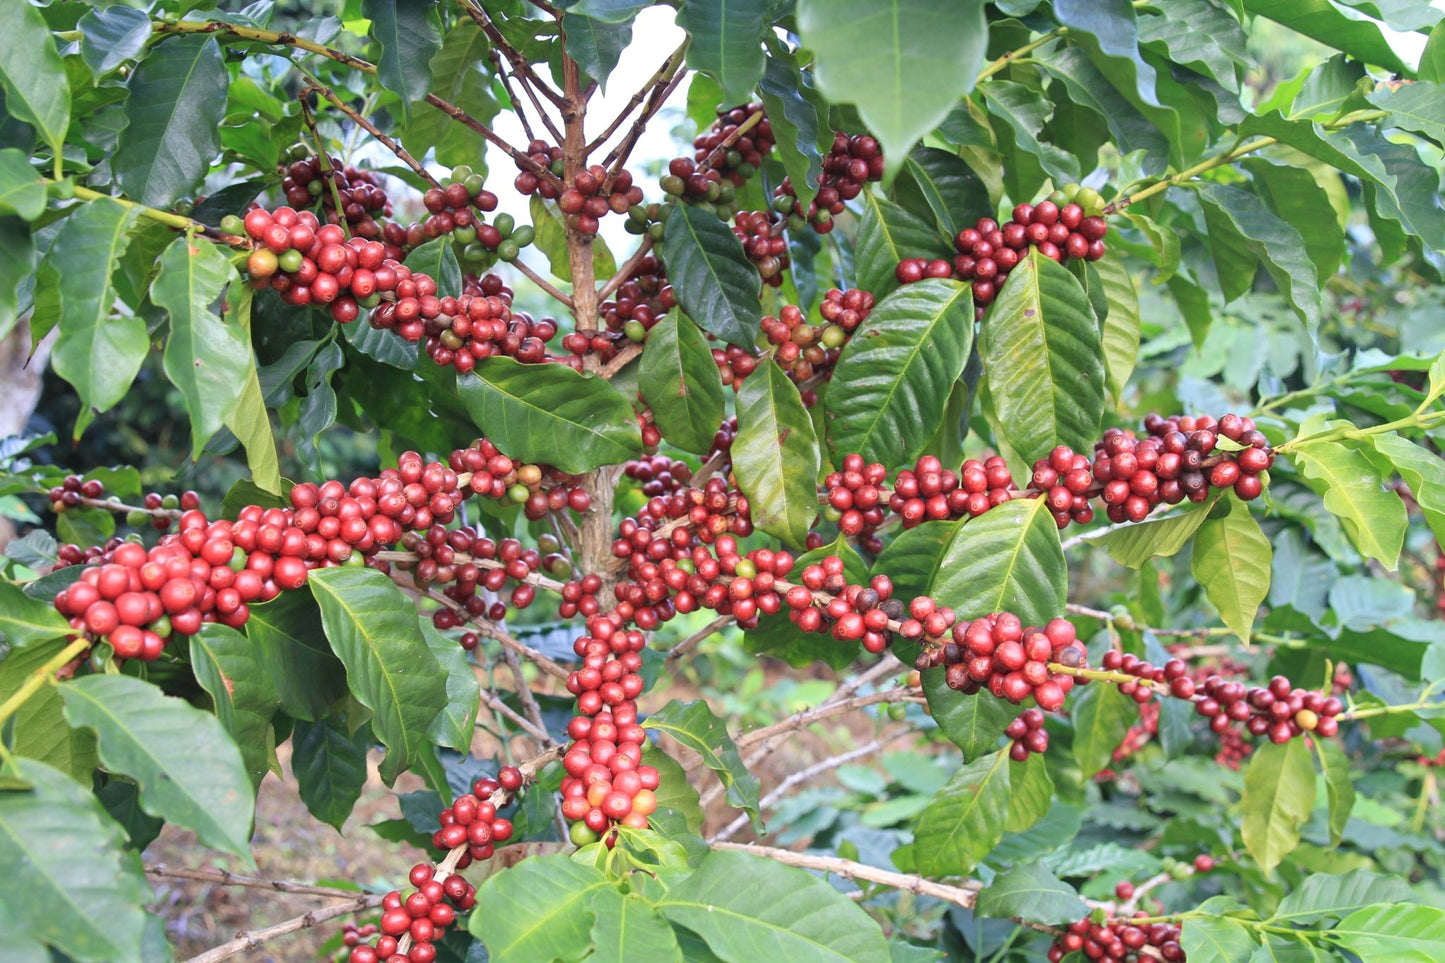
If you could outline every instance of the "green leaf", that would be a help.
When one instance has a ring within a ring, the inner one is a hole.
[[[1331,940],[1339,942],[1363,960],[1398,960],[1404,963],[1428,963],[1445,958],[1445,908],[1410,903],[1388,903],[1367,907],[1352,913],[1329,932]]]
[[[1141,333],[1141,319],[1137,289],[1122,260],[1118,258],[1107,258],[1089,265],[1090,286],[1099,285],[1108,304],[1108,309],[1103,321],[1101,340],[1108,387],[1114,398],[1121,398],[1138,358]]]
[[[360,703],[373,711],[372,730],[388,750],[379,770],[388,786],[417,759],[418,753],[428,746],[427,734],[432,721],[448,702],[445,671],[433,656],[419,630],[413,605],[387,576],[371,568],[346,566],[313,570],[307,579],[320,608],[322,621],[331,646],[346,667],[348,688]]]
[[[1015,918],[1048,924],[1068,924],[1087,916],[1089,909],[1073,888],[1036,863],[1024,863],[1016,866],[995,878],[979,891],[975,911],[982,917]]]
[[[102,77],[126,61],[137,59],[153,33],[151,18],[146,11],[122,6],[112,6],[91,10],[82,17],[77,25],[82,32],[80,55],[95,77]]]
[[[445,101],[466,111],[468,115],[489,126],[500,108],[493,89],[494,78],[489,65],[490,42],[477,23],[463,16],[448,30],[440,49],[430,59],[430,91]],[[467,164],[476,168],[485,155],[487,142],[483,135],[438,109],[413,104],[402,134],[403,142],[413,147],[419,155],[431,146],[439,163],[452,166]],[[457,290],[442,284],[438,277],[443,292]],[[443,238],[447,247],[451,246],[449,238]]]
[[[858,657],[857,646],[852,643],[841,643],[828,633],[805,633],[789,619],[786,610],[772,615],[761,613],[757,627],[745,631],[744,647],[751,654],[765,653],[800,668],[811,666],[815,662],[821,661],[838,670],[846,668]],[[865,584],[869,577],[868,566],[841,532],[836,540],[797,557],[793,569],[799,572],[810,564],[819,563],[826,555],[835,555],[843,560],[845,574],[851,584]]]
[[[1309,752],[1302,739],[1292,739],[1285,744],[1263,743],[1257,748],[1249,761],[1241,804],[1243,811],[1241,837],[1246,848],[1264,872],[1269,873],[1299,843],[1299,828],[1309,816],[1315,797],[1315,775]]]
[[[784,169],[790,178],[798,205],[804,208],[814,199],[822,169],[819,139],[830,131],[825,110],[816,92],[802,75],[791,53],[774,48],[767,60],[763,76],[758,85],[758,95],[766,111]]]
[[[745,103],[763,74],[765,65],[761,37],[770,15],[770,4],[765,0],[684,0],[677,15],[677,24],[688,32],[691,38],[686,53],[687,67],[711,75],[722,87],[725,102]]]
[[[409,119],[412,102],[423,99],[428,92],[432,79],[431,59],[441,49],[441,36],[435,13],[436,0],[361,0],[362,15],[371,22],[370,35],[381,45],[381,55],[377,65],[377,75],[383,87],[400,96],[404,116]]]
[[[164,695],[155,685],[123,675],[88,675],[61,685],[67,722],[95,729],[101,763],[110,771],[126,775],[138,784],[142,807],[150,814],[195,831],[203,844],[235,854],[250,863],[249,844],[254,801],[253,793],[240,752],[215,716],[192,707],[180,699]]]
[[[1409,69],[1376,24],[1345,15],[1326,0],[1243,0],[1244,9],[1251,14],[1265,17],[1323,44],[1345,52],[1359,60],[1400,73],[1410,73]]]
[[[482,433],[513,458],[550,465],[575,475],[603,465],[620,463],[638,455],[641,450],[640,431],[628,400],[605,380],[582,375],[562,364],[530,365],[499,356],[479,362],[474,375],[457,378],[459,398]]]
[[[643,745],[642,762],[660,770],[659,788],[655,791],[659,811],[668,810],[680,817],[687,830],[693,833],[700,833],[704,820],[698,791],[689,783],[684,768],[671,756],[650,741]]]
[[[0,579],[0,636],[8,645],[18,649],[67,636],[73,633],[66,618],[59,613],[51,602],[26,595],[18,584]]]
[[[266,492],[280,495],[282,480],[280,474],[279,459],[255,360],[253,355],[235,408],[225,421],[225,427],[233,433],[245,448],[247,460],[254,484]],[[251,312],[253,292],[249,285],[237,278],[231,284],[226,297],[224,324],[229,328],[233,323],[239,330],[243,341],[249,344],[251,340]]]
[[[24,153],[12,148],[0,150],[0,215],[15,214],[27,221],[33,221],[44,212],[47,201],[47,190],[39,175],[30,165]]]
[[[420,614],[418,618],[419,628],[431,652],[446,673],[447,704],[434,720],[428,733],[434,744],[449,747],[465,753],[470,749],[475,733],[474,729],[480,705],[480,687],[475,673],[464,649],[454,640],[443,635],[435,628],[429,615]]]
[[[53,37],[39,10],[29,2],[6,4],[0,11],[0,86],[5,90],[5,109],[16,119],[34,126],[49,145],[54,156],[59,157],[70,124],[71,92],[67,75]]]
[[[1106,387],[1100,328],[1084,291],[1069,271],[1033,249],[1013,269],[981,326],[980,345],[997,431],[1027,466],[1062,443],[1078,451],[1089,451],[1100,427]]]
[[[661,251],[678,304],[702,328],[730,343],[748,347],[756,340],[763,315],[759,298],[761,279],[730,228],[715,216],[687,204],[676,204],[666,216]]]
[[[1211,77],[1231,93],[1238,90],[1236,65],[1247,64],[1246,37],[1238,20],[1229,10],[1208,0],[1174,0],[1169,3],[1150,7],[1137,21],[1139,43],[1161,45],[1167,50],[1170,60],[1197,70]]]
[[[59,333],[51,359],[56,372],[75,386],[85,404],[102,412],[111,408],[125,395],[151,346],[143,319],[130,312],[113,313],[117,293],[112,283],[113,266],[125,250],[135,218],[133,211],[108,198],[87,203],[67,219],[41,267],[42,274],[49,268],[55,275],[38,283],[51,284],[60,304]]]
[[[952,606],[959,621],[1004,611],[1014,612],[1027,624],[1041,625],[1062,614],[1067,592],[1067,569],[1056,524],[1042,499],[1020,499],[1001,504],[978,518],[960,520],[939,558],[930,592],[941,605]]]
[[[217,313],[213,307],[236,275],[228,259],[213,244],[181,236],[167,248],[160,261],[160,272],[150,289],[151,299],[168,312],[171,327],[164,354],[164,366],[169,379],[184,394],[192,428],[192,457],[197,458],[205,444],[235,411],[254,363],[244,327]]]
[[[858,287],[871,293],[879,300],[899,286],[894,272],[901,260],[917,257],[936,258],[949,256],[948,249],[935,228],[920,218],[894,203],[869,191],[864,191],[859,195],[863,208],[855,244],[855,267]]]
[[[1320,873],[1312,874],[1287,892],[1269,921],[1300,925],[1312,925],[1326,917],[1342,917],[1373,904],[1409,901],[1413,895],[1412,887],[1400,877],[1383,875],[1364,870],[1356,870],[1344,874],[1334,875]]]
[[[978,212],[992,207],[987,189],[980,177],[956,154],[933,147],[918,147],[910,153],[894,186],[894,193],[901,205],[920,216],[926,211],[930,212],[939,230],[949,237],[953,237],[963,228],[973,224]]]
[[[1144,522],[1117,529],[1090,541],[1103,547],[1114,561],[1127,567],[1137,569],[1150,559],[1157,556],[1172,557],[1180,551],[1208,517],[1215,499],[1198,506],[1191,505],[1182,510],[1158,519]]]
[[[880,142],[891,169],[897,171],[914,143],[944,120],[960,98],[972,90],[986,54],[988,28],[982,0],[798,0],[797,23],[803,46],[814,51],[818,86],[832,103],[855,103],[864,122]]]
[[[1086,107],[1096,113],[1118,143],[1118,149],[1126,155],[1138,150],[1145,151],[1144,170],[1150,173],[1162,173],[1174,152],[1162,122],[1169,118],[1160,116],[1161,124],[1157,125],[1142,113],[1140,107],[1124,96],[1091,60],[1089,53],[1076,45],[1066,45],[1039,59],[1039,67],[1064,83],[1069,97],[1075,104]],[[1167,113],[1156,109],[1157,114]]]
[[[284,712],[295,719],[314,721],[325,717],[331,705],[347,693],[344,667],[326,644],[318,608],[309,591],[282,592],[271,602],[251,606],[246,632],[272,679]]]
[[[1129,728],[1139,717],[1136,703],[1113,685],[1104,683],[1087,686],[1073,701],[1072,710],[1075,728],[1073,751],[1085,779],[1089,778],[1113,764],[1113,752],[1123,740]]]
[[[611,23],[623,22],[633,19],[640,10],[651,5],[655,0],[582,0],[567,9],[572,13]]]
[[[962,373],[972,346],[973,306],[969,285],[950,280],[930,279],[898,289],[877,305],[844,349],[833,375],[827,398],[842,400],[828,403],[824,418],[834,462],[840,461],[842,453],[860,453],[866,461],[898,466],[916,459],[936,433],[952,386]]]
[[[1054,0],[1054,15],[1060,24],[1070,29],[1070,34],[1089,50],[1106,58],[1126,63],[1125,70],[1135,82],[1137,97],[1145,103],[1156,106],[1160,105],[1155,88],[1157,79],[1155,69],[1140,55],[1135,11],[1129,0]]]
[[[1293,450],[1291,457],[1312,489],[1323,496],[1324,506],[1341,520],[1353,544],[1363,555],[1379,560],[1388,570],[1395,571],[1408,522],[1407,512],[1398,495],[1384,487],[1384,480],[1369,458],[1360,451],[1332,441],[1305,442]]]
[[[1375,450],[1390,459],[1396,471],[1407,484],[1431,531],[1438,540],[1445,540],[1445,460],[1396,433],[1373,436]]]
[[[817,514],[817,478],[821,454],[812,421],[795,386],[775,363],[763,362],[744,382],[737,399],[738,431],[731,450],[734,470],[739,487],[748,499],[753,523],[758,529],[799,547],[804,543],[809,528]]]
[[[1274,213],[1289,224],[1309,224],[1309,230],[1301,234],[1306,252],[1315,267],[1318,279],[1328,279],[1336,273],[1345,249],[1345,235],[1339,222],[1335,217],[1321,216],[1321,212],[1330,210],[1330,199],[1309,168],[1290,164],[1276,164],[1262,158],[1253,158],[1245,163],[1255,180],[1256,189]],[[1329,170],[1322,175],[1338,181],[1338,173]]]
[[[1079,162],[1073,155],[1049,142],[1040,138],[1053,110],[1052,104],[1039,92],[1014,82],[994,79],[988,82],[982,89],[991,113],[1008,124],[1019,148],[1038,159],[1044,171],[1057,183],[1076,183],[1080,175]]]
[[[492,960],[549,960],[578,961],[592,951],[591,931],[599,912],[620,912],[621,897],[614,883],[596,868],[560,854],[533,857],[490,876],[477,892],[477,910],[469,915],[468,930],[484,942]]]
[[[1185,920],[1180,937],[1180,944],[1184,951],[1186,959],[1203,963],[1247,963],[1258,945],[1258,940],[1250,929],[1240,922],[1222,916],[1210,918]]]
[[[960,768],[930,801],[919,818],[914,835],[915,870],[929,877],[968,875],[1002,838],[1006,826],[1010,796],[1008,754],[1001,751],[980,758]]]
[[[1210,247],[1226,299],[1230,302],[1252,288],[1257,263],[1261,261],[1312,337],[1318,326],[1320,317],[1320,294],[1317,274],[1299,230],[1269,210],[1257,196],[1241,189],[1213,182],[1196,184],[1203,205]]]
[[[64,718],[60,687],[47,685],[20,704],[5,724],[5,743],[14,755],[36,759],[88,785],[97,763],[93,733],[86,729],[69,727]],[[51,642],[11,650],[0,667],[0,704],[12,697],[29,678],[60,652],[66,643],[61,638]],[[0,611],[9,610],[10,602],[0,600]]]
[[[1339,845],[1355,801],[1355,794],[1349,761],[1342,748],[1333,740],[1315,737],[1312,741],[1324,776],[1328,803],[1328,823],[1332,845]]]
[[[253,787],[258,787],[268,769],[274,746],[274,735],[270,722],[281,705],[273,681],[265,670],[255,646],[239,632],[218,623],[206,623],[190,640],[191,666],[197,680],[213,699],[216,717],[238,746]]]
[[[353,810],[367,779],[367,752],[370,742],[368,729],[364,726],[353,736],[342,721],[329,718],[318,722],[297,721],[293,730],[291,767],[296,779],[300,797],[312,815],[340,831]]]
[[[1225,624],[1247,646],[1257,612],[1268,593],[1272,560],[1271,544],[1246,505],[1234,498],[1226,497],[1220,503],[1227,510],[1222,514],[1210,512],[1195,536],[1191,565],[1191,572],[1219,613]]]
[[[1431,31],[1420,60],[1418,71],[1420,80],[1445,84],[1445,28],[1437,24]]]
[[[759,786],[757,779],[745,767],[723,721],[716,716],[704,701],[681,702],[674,699],[660,710],[649,715],[642,724],[644,729],[655,729],[670,736],[681,744],[699,753],[705,765],[717,773],[724,786],[728,803],[747,812],[756,830],[761,831],[758,806]]]
[[[611,24],[588,17],[568,13],[563,14],[562,28],[566,38],[567,54],[575,60],[586,76],[595,79],[605,94],[606,80],[617,65],[623,51],[632,40],[632,27],[630,23]]]
[[[595,957],[600,960],[639,960],[682,963],[683,958],[674,929],[661,915],[638,894],[633,893],[619,899],[615,891],[600,890],[593,897],[594,924],[590,935]]]
[[[35,268],[36,253],[34,241],[26,224],[18,218],[0,216],[0,339],[8,337],[19,318],[19,299],[16,289],[31,276]]]
[[[121,131],[112,162],[117,181],[129,198],[153,207],[168,208],[178,199],[194,192],[220,150],[220,126],[226,110],[229,76],[216,40],[195,35],[163,40],[141,62],[130,79],[124,111],[129,124]]]
[[[995,749],[1007,725],[1018,715],[1018,707],[993,695],[986,689],[972,695],[966,695],[947,687],[944,669],[938,668],[923,672],[923,687],[932,716],[947,739],[961,750],[965,764]]]
[[[427,273],[436,281],[440,292],[460,290],[462,283],[462,272],[455,253],[455,244],[449,236],[443,236],[427,242],[411,251],[405,259],[405,265],[412,270]]]
[[[658,428],[669,443],[696,454],[705,454],[710,450],[725,413],[725,394],[718,368],[701,332],[680,310],[672,310],[651,329],[640,361],[639,386],[643,398],[651,409]]]
[[[889,958],[886,942],[877,924],[859,907],[817,875],[767,859],[736,851],[715,851],[706,856],[694,873],[672,887],[665,897],[653,905],[669,920],[700,935],[717,957],[730,963],[766,960],[803,960],[820,963],[885,963]]]
[[[8,868],[0,878],[0,921],[10,938],[47,944],[82,963],[106,963],[142,959],[141,942],[146,916],[142,906],[153,898],[137,861],[123,853],[124,838],[119,825],[110,819],[91,792],[56,770],[35,760],[23,759],[16,762],[16,772],[32,789],[0,792],[0,862]]]
[[[1010,833],[1022,833],[1029,829],[1046,816],[1054,801],[1055,787],[1043,754],[1032,753],[1024,763],[1010,761],[1010,795],[1009,812],[1006,828]],[[985,689],[978,694],[987,694]]]

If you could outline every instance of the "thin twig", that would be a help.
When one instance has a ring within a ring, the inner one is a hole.
[[[713,842],[711,848],[739,851],[774,860],[790,866],[825,872],[850,880],[863,880],[925,896],[931,896],[964,908],[973,908],[983,883],[969,879],[962,887],[933,882],[921,876],[886,870],[838,857],[818,855],[753,844],[722,842]],[[1045,932],[1054,932],[1053,928],[1045,928]]]
[[[383,132],[360,113],[342,101],[332,89],[322,84],[308,72],[298,67],[308,79],[307,88],[314,90],[331,104],[395,155],[431,187],[440,189],[441,185],[401,144]]]
[[[671,648],[666,654],[665,667],[669,666],[686,654],[707,638],[735,620],[731,614],[719,616],[681,642]]]
[[[539,286],[543,291],[564,305],[570,310],[575,310],[573,298],[562,292],[520,259],[509,262],[512,266]]]
[[[604,301],[609,297],[631,278],[633,273],[641,262],[653,248],[654,244],[652,237],[648,234],[643,240],[639,247],[617,271],[598,291],[598,301]]]
[[[609,379],[613,377],[643,352],[644,345],[640,343],[633,343],[629,342],[619,350],[617,355],[610,361],[603,365],[597,374],[604,379]]]
[[[637,90],[628,102],[601,133],[586,145],[585,152],[590,155],[613,135],[625,120],[651,92],[667,84],[677,72],[683,63],[688,41],[684,41],[659,67],[652,77]]]
[[[514,73],[525,88],[528,82],[535,84],[538,90],[559,109],[565,110],[567,106],[565,98],[558,92],[548,85],[533,71],[529,62],[510,43],[491,20],[486,11],[470,0],[458,0],[464,10],[503,54],[512,66]]]
[[[760,800],[758,808],[760,812],[770,807],[793,787],[824,773],[870,755],[882,748],[884,741],[876,739],[864,745],[847,752],[830,757],[804,769],[793,772],[776,787]],[[713,836],[710,842],[727,841],[749,824],[749,816],[744,812]],[[901,735],[912,731],[907,729]]]
[[[533,723],[507,705],[495,691],[483,689],[481,695],[488,708],[500,713],[519,728],[540,743],[547,744],[548,736],[546,732],[536,728]]]
[[[525,716],[532,724],[536,731],[540,732],[539,749],[547,749],[558,743],[549,733],[539,705],[524,675],[518,654],[510,648],[503,648],[502,657],[513,677],[516,688],[516,693],[521,703]]]
[[[355,899],[364,894],[351,890],[254,877],[235,874],[223,869],[198,869],[172,868],[162,864],[154,864],[144,868],[147,875],[165,879],[179,879],[213,883],[220,885],[269,890],[292,895],[306,895],[345,899]]]
[[[335,918],[371,910],[381,905],[383,897],[379,895],[368,895],[351,899],[346,902],[308,912],[269,927],[239,933],[234,939],[188,959],[187,963],[218,963],[238,954],[259,948],[265,942],[276,937],[314,926]]]
[[[538,163],[527,154],[500,137],[487,126],[479,121],[462,108],[451,103],[429,92],[425,99],[427,103],[441,110],[457,121],[480,134],[491,143],[498,147],[525,169],[536,173],[540,176],[553,177],[546,166]]]
[[[511,85],[511,80],[502,63],[502,58],[498,50],[494,48],[488,52],[494,69],[502,84],[514,109],[514,113],[522,127],[529,143],[537,140],[536,136],[525,113],[520,109],[520,105]]]

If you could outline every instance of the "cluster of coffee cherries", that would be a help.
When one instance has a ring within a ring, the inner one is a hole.
[[[882,543],[875,533],[884,520],[890,492],[885,487],[888,473],[886,466],[881,463],[865,463],[861,455],[850,453],[844,456],[840,471],[831,472],[824,478],[823,495],[827,503],[825,511],[830,517],[836,512],[836,521],[841,532],[847,536],[861,538],[865,550],[876,553],[882,550]]]
[[[532,228],[517,229],[522,232],[514,236],[510,217],[502,224],[486,224],[483,215],[496,210],[498,197],[485,188],[482,175],[473,172],[469,166],[455,168],[441,184],[424,192],[422,200],[427,213],[424,219],[404,228],[398,224],[387,224],[386,239],[406,249],[416,248],[428,240],[449,235],[462,246],[467,260],[479,260],[484,252],[497,251],[509,237],[513,245],[504,259],[514,258],[520,248],[530,243],[534,235]],[[473,244],[479,245],[479,250],[466,251]]]
[[[445,585],[444,594],[458,604],[459,610],[446,607],[436,609],[432,615],[434,626],[443,631],[457,627],[469,616],[484,616],[496,622],[506,617],[508,604],[498,600],[489,604],[478,589],[500,594],[510,581],[514,583],[509,598],[510,607],[520,610],[530,606],[535,599],[536,587],[532,578],[541,569],[542,555],[536,548],[525,548],[519,540],[509,538],[498,541],[485,537],[469,526],[448,529],[435,524],[425,532],[409,532],[401,539],[400,548],[415,554],[416,560],[391,563],[394,569],[411,571],[416,587],[426,590],[438,584]]]
[[[513,833],[513,825],[510,819],[498,815],[498,810],[510,803],[525,781],[521,770],[514,766],[502,766],[495,777],[483,777],[474,781],[470,792],[458,795],[438,816],[439,827],[432,837],[433,847],[442,850],[454,850],[462,846],[468,847],[456,862],[457,870],[465,869],[472,861],[490,858],[496,845],[510,839]]]
[[[1157,735],[1160,713],[1157,701],[1152,700],[1139,705],[1140,720],[1129,728],[1120,744],[1112,753],[1115,763],[1122,763]],[[1226,654],[1189,666],[1188,675],[1197,687],[1202,686],[1211,674],[1233,677],[1244,676],[1250,667]],[[1217,734],[1221,742],[1214,761],[1236,771],[1254,746],[1233,729],[1227,729]],[[1184,659],[1189,656],[1189,645],[1181,643],[1169,647],[1170,654]],[[1115,777],[1113,772],[1106,770],[1095,777],[1106,781]]]
[[[625,214],[633,207],[643,204],[644,197],[641,187],[634,184],[631,173],[624,169],[611,174],[601,165],[593,165],[577,173],[571,186],[567,186],[560,180],[564,172],[561,148],[536,139],[529,146],[527,155],[534,163],[548,169],[548,174],[540,174],[520,160],[516,163],[520,172],[515,181],[516,190],[525,196],[536,194],[545,199],[556,200],[568,226],[584,235],[596,235],[600,220],[610,213]]]
[[[694,159],[696,164],[717,172],[721,179],[738,188],[755,174],[775,146],[774,133],[761,103],[749,103],[738,107],[718,109],[718,117],[708,129],[694,139]],[[740,135],[734,137],[739,127],[758,114],[764,114],[760,120]]]
[[[311,210],[298,212],[289,206],[270,212],[255,206],[243,219],[243,231],[258,243],[247,260],[247,271],[254,286],[270,286],[289,304],[300,306],[314,303],[328,305],[332,318],[343,325],[356,320],[361,307],[372,307],[380,302],[382,293],[395,287],[398,279],[394,260],[388,256],[387,244],[355,235],[348,241],[342,228],[334,224],[321,225]]]
[[[789,216],[789,230],[800,230],[809,225],[820,234],[831,232],[834,223],[833,218],[843,212],[846,202],[857,197],[867,182],[881,180],[885,165],[879,144],[873,137],[863,134],[850,136],[842,131],[835,133],[834,142],[829,152],[823,159],[817,194],[805,210],[798,210],[796,192],[790,178],[785,178],[775,192],[773,206],[778,212]]]
[[[1208,719],[1211,730],[1221,734],[1232,728],[1242,728],[1257,738],[1266,737],[1279,745],[1306,733],[1329,737],[1338,731],[1338,717],[1343,711],[1343,703],[1336,697],[1296,687],[1285,676],[1274,676],[1266,686],[1249,686],[1212,673],[1199,684],[1190,674],[1188,665],[1182,659],[1171,659],[1162,666],[1155,666],[1131,654],[1111,650],[1104,657],[1103,668],[1140,680],[1121,683],[1118,689],[1143,704],[1157,693],[1192,701],[1198,714]]]
[[[784,273],[790,266],[787,241],[783,231],[782,219],[771,211],[742,212],[735,214],[732,228],[742,245],[746,256],[754,264],[765,283],[774,287],[781,287]]]
[[[348,963],[433,963],[438,954],[436,944],[456,921],[458,914],[469,911],[475,904],[475,888],[461,875],[453,873],[440,880],[436,878],[434,867],[426,863],[418,863],[409,872],[410,887],[406,892],[392,891],[384,895],[379,926],[371,930],[373,935],[378,927],[381,934],[374,943],[361,943],[365,929],[347,931],[342,940],[352,948],[347,958]]]
[[[320,157],[313,155],[287,165],[281,186],[288,205],[299,210],[311,208],[319,203],[328,223],[338,224],[343,217],[352,233],[368,239],[381,239],[383,230],[376,218],[391,217],[392,204],[378,177],[371,172],[344,165],[336,158],[330,158],[324,169]],[[337,199],[340,198],[340,211],[338,216]]]
[[[618,288],[613,298],[599,305],[599,317],[608,331],[595,333],[592,337],[577,332],[563,339],[563,347],[579,355],[591,350],[603,355],[603,360],[609,360],[605,353],[615,350],[618,335],[638,344],[646,340],[647,333],[677,303],[661,262],[650,253],[640,261],[634,274]]]
[[[648,498],[673,495],[686,488],[692,477],[692,469],[687,464],[664,455],[653,455],[626,462],[623,469],[625,476],[640,483],[640,491]]]
[[[548,344],[557,334],[557,322],[552,318],[533,319],[528,313],[512,311],[513,292],[493,273],[480,278],[479,293],[436,299],[434,315],[430,301],[424,301],[425,312],[418,310],[425,351],[436,364],[453,366],[460,374],[473,370],[477,362],[493,356],[511,357],[522,363],[535,364],[550,360],[547,350]],[[398,323],[398,314],[402,301],[383,303],[372,312],[371,324],[382,329],[393,327],[409,341],[417,331],[416,321]]]
[[[1142,960],[1155,959],[1176,963],[1188,959],[1180,943],[1181,928],[1179,924],[1161,922],[1137,925],[1130,920],[1112,920],[1098,923],[1086,918],[1072,924],[1054,942],[1046,955],[1050,963],[1060,963],[1068,953],[1081,952],[1088,960],[1118,961],[1132,963]],[[1147,913],[1137,912],[1135,918],[1147,918]]]
[[[1026,710],[1008,724],[1004,734],[1011,742],[1009,750],[1010,758],[1019,762],[1025,762],[1030,754],[1041,754],[1047,750],[1049,743],[1048,733],[1044,726],[1046,717],[1044,712],[1035,706]]]
[[[1008,274],[1030,247],[1036,247],[1041,255],[1060,263],[1075,259],[1097,261],[1105,255],[1106,220],[1099,215],[1087,215],[1078,203],[1069,203],[1061,207],[1048,199],[1036,204],[1019,204],[1013,209],[1011,222],[1001,225],[990,217],[980,218],[973,227],[961,230],[953,241],[957,254],[952,265],[956,277],[973,282],[972,294],[976,305],[982,308],[994,300]]]
[[[1041,628],[1028,626],[1014,613],[1001,612],[954,626],[949,643],[924,649],[916,661],[917,668],[945,667],[947,686],[968,695],[986,688],[995,696],[1019,705],[1031,696],[1039,708],[1047,712],[1061,708],[1076,679],[1072,675],[1052,672],[1050,662],[1072,669],[1087,666],[1087,654],[1078,640],[1073,624],[1064,618],[1054,618]]]
[[[565,687],[577,698],[577,713],[566,728],[571,741],[563,757],[562,814],[572,824],[571,841],[580,846],[602,839],[612,844],[608,831],[614,825],[645,829],[657,805],[658,769],[642,763],[642,749],[647,737],[638,722],[636,700],[645,687],[640,671],[646,638],[640,631],[622,629],[623,619],[615,613],[589,617],[586,633],[574,641],[574,651],[582,660],[582,667],[569,674]]]
[[[98,479],[86,480],[77,475],[69,474],[64,477],[61,485],[51,487],[47,494],[53,511],[58,514],[63,513],[66,509],[81,506],[82,499],[97,501],[103,498],[105,491],[103,482]]]

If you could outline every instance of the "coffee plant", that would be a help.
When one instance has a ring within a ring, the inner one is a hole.
[[[9,960],[171,960],[151,883],[179,877],[315,898],[307,914],[240,934],[195,961],[265,953],[267,940],[315,926],[327,957],[357,963],[584,960],[1424,961],[1445,959],[1445,822],[1438,807],[1445,699],[1445,404],[1444,14],[1424,1],[996,0],[672,0],[680,45],[662,48],[648,0],[357,0],[315,5],[142,0],[126,5],[12,0],[0,6],[0,336],[22,337],[65,384],[44,431],[0,443],[0,510],[21,528],[0,568],[0,912]],[[154,863],[145,852],[166,823],[251,867],[255,794],[268,773],[294,781],[310,814],[340,831],[366,783],[370,758],[401,817],[352,831],[422,849],[321,884]],[[122,438],[164,408],[184,412],[185,454],[132,446],[132,465],[84,463],[98,436]],[[642,134],[672,128],[679,157],[639,157]],[[772,695],[733,685],[766,658]],[[335,439],[350,439],[369,467],[347,470]],[[622,60],[652,75],[635,91],[619,80]],[[786,743],[791,773],[761,766]]]

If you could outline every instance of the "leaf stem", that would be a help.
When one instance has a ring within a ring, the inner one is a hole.
[[[980,83],[1000,72],[1012,63],[1017,61],[1047,43],[1069,33],[1069,27],[1061,26],[1042,35],[1038,38],[1016,49],[1005,53],[983,68],[977,76],[975,83]]]
[[[106,198],[134,211],[141,217],[180,231],[197,231],[210,239],[235,247],[248,250],[254,246],[250,239],[225,233],[188,217],[154,208],[123,198],[103,193],[81,185],[75,185],[70,188],[76,198],[89,201]],[[55,180],[41,178],[42,182],[48,185],[58,182]]]
[[[73,640],[43,665],[33,671],[13,694],[0,705],[0,727],[32,696],[46,685],[54,682],[55,673],[86,651],[93,644],[91,640],[83,636]]]

